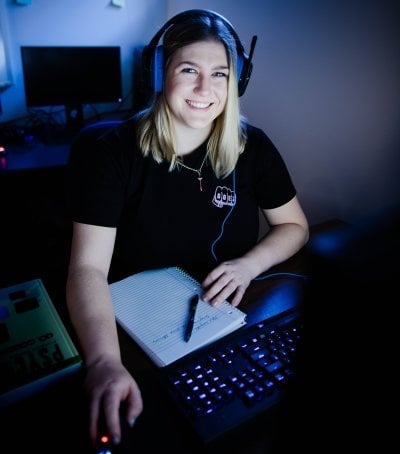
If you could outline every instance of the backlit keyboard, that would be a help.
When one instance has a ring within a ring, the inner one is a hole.
[[[273,407],[282,400],[291,378],[295,373],[296,356],[303,336],[303,322],[298,309],[291,309],[265,321],[248,327],[244,327],[208,346],[161,369],[162,380],[178,409],[189,422],[204,443],[212,440]]]

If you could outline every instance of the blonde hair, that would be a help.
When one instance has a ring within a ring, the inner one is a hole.
[[[243,151],[247,140],[244,119],[241,114],[238,91],[237,66],[237,52],[235,42],[229,31],[221,21],[211,22],[209,18],[196,27],[173,27],[169,30],[164,39],[164,44],[166,59],[166,68],[172,55],[177,49],[194,42],[209,40],[215,40],[223,44],[227,53],[230,71],[229,72],[226,104],[224,110],[215,120],[207,144],[208,156],[215,175],[219,178],[223,178],[229,175],[234,169],[240,155]],[[138,126],[137,133],[139,146],[144,156],[152,155],[153,159],[159,163],[166,161],[170,163],[169,171],[173,170],[177,164],[177,157],[174,147],[174,139],[171,126],[171,114],[163,92],[154,95],[149,106],[138,115]]]

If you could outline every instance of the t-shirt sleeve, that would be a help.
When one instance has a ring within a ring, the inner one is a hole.
[[[82,138],[75,141],[71,148],[71,152],[66,172],[66,195],[71,219],[76,222],[107,227],[116,227],[122,211],[126,188],[126,182],[131,164],[127,158],[123,147],[114,134],[110,134],[100,139],[92,138],[88,139]]]
[[[281,155],[275,146],[265,133],[259,129],[255,139],[256,155],[256,175],[255,190],[259,205],[264,209],[273,209],[283,205],[291,200],[296,194],[296,189],[293,183],[291,176],[285,163]]]

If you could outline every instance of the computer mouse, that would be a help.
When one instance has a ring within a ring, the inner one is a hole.
[[[95,447],[94,454],[123,454],[131,428],[127,422],[125,412],[122,405],[120,412],[121,440],[118,444],[113,444],[112,438],[109,434],[106,427],[105,422],[104,413],[99,419],[98,438]]]
[[[94,451],[94,454],[112,454],[116,453],[116,447],[111,441],[111,437],[105,434],[101,434],[103,435],[99,435]]]

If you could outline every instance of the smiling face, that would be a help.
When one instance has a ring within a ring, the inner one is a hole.
[[[167,68],[165,83],[165,95],[171,114],[173,126],[177,132],[190,130],[196,132],[209,134],[213,122],[224,110],[227,98],[229,67],[227,55],[224,45],[217,41],[199,41],[178,49],[172,56]]]

